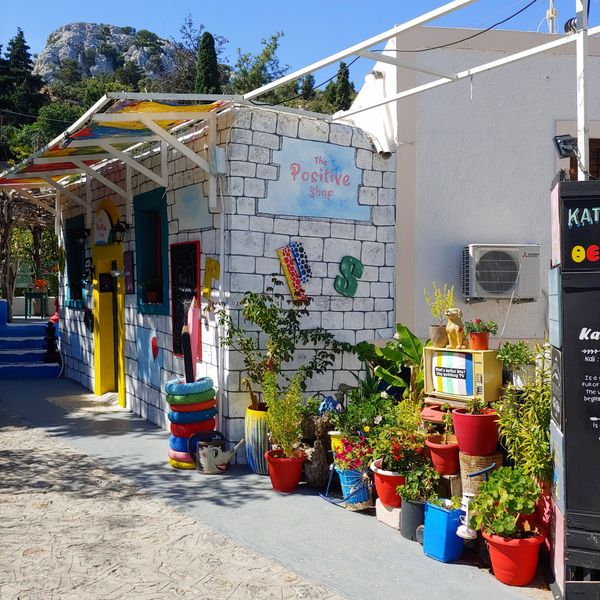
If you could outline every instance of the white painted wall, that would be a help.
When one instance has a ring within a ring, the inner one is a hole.
[[[551,138],[560,131],[559,121],[575,119],[575,55],[562,53],[540,55],[475,77],[472,82],[458,82],[418,95],[412,105],[399,103],[399,121],[415,118],[414,139],[399,139],[408,143],[399,150],[397,219],[400,240],[397,261],[397,315],[424,336],[431,317],[423,298],[423,289],[433,282],[454,284],[460,293],[462,247],[470,243],[541,243],[541,277],[542,295],[538,302],[511,306],[504,338],[543,338],[546,330],[547,304],[546,277],[550,259],[550,231],[549,194],[551,182],[558,169],[568,167],[568,162],[556,160]],[[453,72],[490,61],[512,53],[477,49],[447,49],[420,53],[416,61]],[[495,319],[502,327],[509,305],[509,300],[495,300],[462,307],[466,318]],[[549,36],[499,32],[488,46],[497,47],[505,41],[507,47],[531,46],[547,41]],[[590,119],[600,121],[600,104],[596,102],[600,72],[600,57],[590,59]],[[432,46],[449,39],[461,39],[464,30],[430,30],[426,41],[421,40],[421,46]],[[406,89],[433,79],[402,70],[399,77],[399,89]],[[414,171],[408,171],[411,157],[417,162]]]

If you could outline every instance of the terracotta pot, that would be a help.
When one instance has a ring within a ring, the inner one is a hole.
[[[447,333],[445,325],[429,325],[429,336],[431,340],[431,346],[438,348],[445,348],[449,342]]]
[[[544,535],[542,534],[529,538],[521,539],[506,538],[483,531],[482,534],[488,543],[489,553],[493,571],[496,578],[507,585],[518,586],[526,586],[534,579],[538,563],[540,545],[544,540]]]
[[[399,473],[382,469],[381,467],[382,459],[377,459],[372,463],[370,467],[374,474],[374,478],[377,494],[384,506],[394,508],[399,508],[402,503],[400,496],[396,492],[397,487],[405,483],[405,477]]]
[[[269,474],[272,484],[273,489],[278,492],[289,493],[294,491],[300,482],[303,464],[306,459],[305,453],[301,451],[297,451],[295,457],[284,457],[282,450],[270,450],[265,453],[265,457],[267,461]]]
[[[437,434],[428,437],[425,441],[425,445],[429,448],[431,459],[436,470],[441,475],[453,475],[460,472],[459,457],[459,446],[456,440],[456,436],[451,434],[446,435],[447,443],[443,444],[444,434]]]
[[[469,341],[469,348],[473,350],[489,350],[489,332],[481,332],[479,333],[468,333]]]
[[[489,456],[495,452],[498,442],[498,416],[496,412],[492,410],[482,414],[468,414],[465,409],[455,409],[452,413],[455,432],[460,451],[467,454],[475,456]]]

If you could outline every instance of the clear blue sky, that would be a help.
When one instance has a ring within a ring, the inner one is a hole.
[[[79,21],[103,23],[151,30],[163,38],[177,37],[185,15],[191,14],[196,24],[203,24],[212,33],[229,38],[228,58],[233,63],[237,47],[245,51],[258,52],[261,39],[277,31],[284,31],[279,53],[282,64],[287,64],[294,70],[444,4],[444,0],[321,0],[313,2],[281,0],[233,0],[229,2],[213,2],[193,0],[23,0],[19,2],[0,0],[0,42],[4,47],[18,27],[22,28],[34,54],[42,49],[48,36],[53,30],[66,23]],[[484,28],[508,16],[526,4],[528,0],[481,0],[435,22],[439,26]],[[501,28],[547,31],[544,17],[549,4],[548,0],[538,0],[535,4]],[[575,14],[575,0],[555,0],[560,32],[564,22]],[[351,78],[360,83],[370,63],[362,58],[352,67]],[[591,0],[590,24],[600,23],[600,0]],[[318,82],[330,73],[315,74]]]

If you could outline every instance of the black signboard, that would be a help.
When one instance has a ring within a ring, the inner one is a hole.
[[[171,244],[170,248],[171,266],[171,290],[172,314],[173,354],[181,356],[183,352],[181,341],[181,334],[182,328],[187,322],[188,311],[194,298],[200,299],[200,241],[194,241],[185,243]]]
[[[583,182],[560,182],[560,204],[559,208],[560,218],[561,257],[563,271],[600,271],[600,182],[591,181]]]
[[[134,255],[133,251],[125,251],[124,254],[124,270],[125,290],[125,294],[133,294],[136,292],[135,287],[134,260]]]
[[[600,309],[600,274],[582,273],[563,273],[563,379],[566,475],[566,511],[597,513],[600,509],[600,470],[597,464],[597,458],[600,454]]]

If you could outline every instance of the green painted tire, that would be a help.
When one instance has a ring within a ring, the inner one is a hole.
[[[186,395],[177,395],[167,394],[166,401],[170,404],[193,404],[207,401],[215,398],[216,393],[214,389],[212,388],[208,390],[203,392]]]

